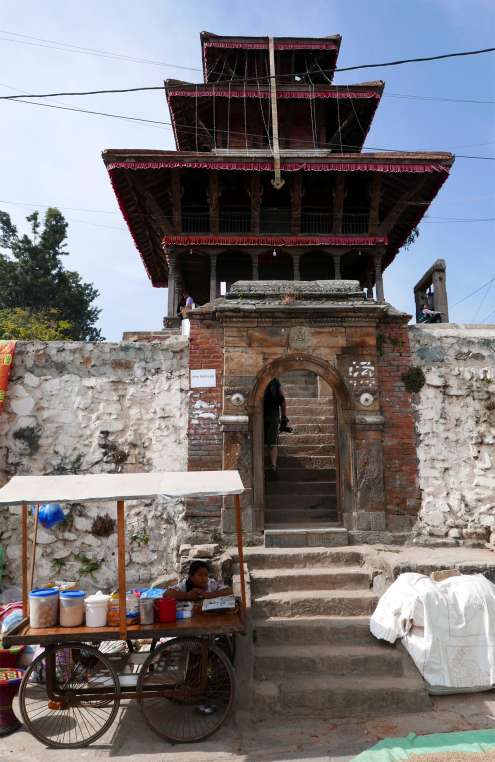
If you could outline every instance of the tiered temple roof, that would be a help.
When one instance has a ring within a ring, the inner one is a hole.
[[[220,37],[202,32],[204,84],[168,80],[165,85],[178,151],[142,150],[106,150],[103,157],[121,209],[154,286],[167,287],[171,270],[175,285],[180,280],[200,304],[218,295],[220,282],[231,283],[239,279],[357,279],[369,294],[375,285],[378,299],[383,298],[382,274],[421,219],[449,173],[454,156],[443,152],[361,152],[385,84],[379,81],[350,85],[331,85],[340,45],[340,36],[313,38]]]

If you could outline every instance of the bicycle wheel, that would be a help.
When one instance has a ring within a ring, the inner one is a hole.
[[[221,649],[205,640],[198,638],[178,638],[159,647],[151,654],[143,665],[137,685],[138,702],[147,723],[157,734],[169,741],[176,743],[197,742],[210,736],[222,725],[231,710],[235,691],[235,675],[230,661]]]
[[[115,719],[120,703],[120,686],[117,674],[107,657],[90,645],[72,644],[74,645],[49,647],[33,661],[25,673],[19,692],[20,709],[25,726],[34,737],[48,746],[58,748],[78,748],[89,745],[103,735]]]

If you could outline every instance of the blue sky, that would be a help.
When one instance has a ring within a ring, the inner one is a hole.
[[[274,35],[320,35],[340,33],[343,37],[339,65],[344,66],[495,46],[495,6],[492,0],[313,0],[297,1],[173,0],[112,1],[26,0],[0,0],[0,93],[64,91],[158,85],[167,77],[201,81],[201,73],[175,67],[201,67],[199,34],[202,29],[221,34]],[[152,288],[118,210],[99,154],[106,148],[174,148],[172,129],[0,101],[0,209],[8,211],[22,230],[29,203],[61,206],[69,221],[69,255],[65,264],[95,284],[100,291],[101,329],[108,340],[118,340],[124,330],[158,329],[166,305],[166,290]],[[365,145],[391,149],[418,150],[446,150],[469,155],[495,156],[495,104],[471,104],[400,98],[396,95],[444,97],[495,101],[495,53],[482,56],[336,75],[336,84],[383,78],[387,87]],[[441,221],[433,218],[495,218],[494,162],[458,159],[447,182],[429,211],[433,219],[421,225],[419,241],[408,251],[403,251],[385,274],[385,297],[400,309],[413,310],[413,285],[436,258],[447,260],[449,297],[451,306],[495,275],[494,223]],[[169,120],[164,96],[157,92],[54,99],[56,103],[158,120]],[[16,42],[10,32],[175,64],[167,67],[106,58]],[[451,310],[451,319],[460,322],[495,322],[495,283]]]

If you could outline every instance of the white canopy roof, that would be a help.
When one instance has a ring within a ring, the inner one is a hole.
[[[12,506],[25,503],[76,502],[147,498],[161,495],[172,498],[185,497],[201,497],[242,494],[244,488],[238,471],[198,471],[194,472],[170,472],[107,474],[44,476],[14,476],[0,491],[0,506]]]

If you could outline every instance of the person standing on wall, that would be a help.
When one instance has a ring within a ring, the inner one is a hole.
[[[270,452],[270,469],[269,473],[272,479],[278,479],[277,469],[279,433],[284,432],[291,433],[292,429],[288,425],[286,400],[279,380],[275,377],[268,385],[265,391],[264,398],[264,441]]]

